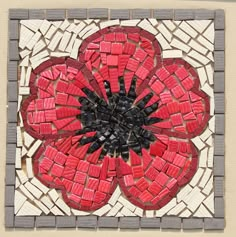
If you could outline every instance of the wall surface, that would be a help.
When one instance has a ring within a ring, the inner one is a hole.
[[[234,43],[236,36],[235,28],[236,20],[236,2],[232,1],[227,1],[223,2],[217,1],[197,1],[167,0],[150,0],[140,1],[128,0],[110,1],[102,0],[98,1],[86,0],[52,0],[48,1],[44,0],[39,1],[23,0],[9,0],[0,2],[0,68],[1,76],[0,93],[1,97],[0,102],[0,155],[1,159],[0,166],[0,190],[2,191],[0,197],[0,237],[23,236],[32,236],[32,231],[19,230],[15,231],[11,230],[5,230],[4,225],[4,192],[5,162],[5,156],[6,150],[5,146],[6,138],[6,90],[7,78],[6,74],[7,48],[7,34],[8,8],[63,8],[101,7],[112,8],[202,8],[215,9],[220,8],[225,9],[226,19],[226,73],[225,77],[226,89],[226,178],[225,194],[226,200],[226,229],[222,232],[198,232],[200,231],[189,232],[149,230],[135,231],[101,230],[97,231],[81,230],[75,231],[74,229],[55,231],[57,230],[38,230],[33,233],[35,237],[42,236],[63,236],[66,234],[72,237],[80,234],[88,236],[96,235],[99,236],[108,236],[113,235],[114,237],[119,236],[142,236],[146,235],[153,236],[197,236],[199,237],[208,235],[211,236],[236,236],[236,230],[235,219],[236,213],[236,198],[235,200],[236,191],[234,183],[236,179],[236,172],[234,171],[236,167],[236,162],[233,149],[235,145],[235,141],[236,127],[234,123],[236,114],[236,108],[235,104],[236,94],[236,83],[234,70],[235,66],[236,48]]]

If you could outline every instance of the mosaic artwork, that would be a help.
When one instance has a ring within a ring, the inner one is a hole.
[[[9,14],[8,111],[8,122],[5,217],[6,227],[14,227],[37,228],[42,227],[117,228],[224,229],[224,42],[224,12],[220,10],[148,10],[144,9],[124,10],[93,9],[41,10],[11,9]]]

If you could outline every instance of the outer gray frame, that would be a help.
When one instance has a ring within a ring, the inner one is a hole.
[[[141,228],[182,229],[186,230],[193,229],[218,230],[223,230],[225,225],[224,214],[224,189],[225,161],[224,156],[225,152],[224,147],[224,137],[225,131],[224,127],[225,119],[225,103],[224,98],[225,86],[225,70],[225,39],[225,16],[223,10],[189,9],[117,9],[95,8],[85,9],[81,8],[77,9],[9,9],[8,55],[7,68],[8,75],[7,100],[7,143],[5,189],[5,227],[8,228],[70,228],[108,228],[137,229]],[[18,53],[19,27],[19,21],[22,19],[46,19],[50,20],[79,19],[93,18],[114,19],[118,18],[121,19],[147,18],[152,17],[161,20],[167,19],[182,20],[188,20],[195,19],[200,20],[213,19],[215,22],[215,47],[214,56],[215,60],[214,73],[214,82],[216,125],[216,129],[214,155],[214,178],[215,200],[215,214],[214,218],[182,218],[167,216],[161,218],[115,217],[77,216],[63,217],[47,216],[31,217],[33,216],[20,217],[14,216],[15,155],[16,141],[17,109],[17,91],[18,69],[19,54]]]

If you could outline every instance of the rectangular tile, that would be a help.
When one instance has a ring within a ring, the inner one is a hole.
[[[118,228],[119,219],[116,217],[99,217],[98,220],[98,227],[101,228]]]
[[[17,65],[18,65],[17,61],[9,61],[7,67],[7,73],[8,81],[17,81],[17,77],[18,69]]]
[[[35,217],[25,216],[16,216],[15,219],[15,228],[34,228],[35,222]]]
[[[205,218],[204,221],[204,226],[205,230],[223,230],[225,225],[225,220],[222,218]]]
[[[225,132],[225,115],[223,114],[216,114],[215,117],[215,130],[216,134],[224,134]]]
[[[209,20],[207,19],[211,20],[214,19],[215,15],[215,11],[214,10],[202,9],[196,9],[195,12],[195,19],[198,20]]]
[[[66,15],[65,14],[65,9],[47,9],[46,12],[46,18],[49,20],[64,20]]]
[[[13,228],[14,226],[14,207],[5,207],[5,227],[8,228]]]
[[[36,218],[36,223],[35,221],[36,227],[37,228],[41,228],[52,227],[56,227],[56,217],[54,216],[39,216],[37,217]]]
[[[223,72],[214,72],[214,92],[224,92],[225,90],[225,73]]]
[[[215,214],[214,216],[218,218],[219,217],[224,217],[225,215],[224,211],[225,213],[224,206],[225,208],[224,199],[223,197],[215,197],[214,208],[215,206]]]
[[[76,217],[74,216],[60,216],[56,217],[56,224],[57,228],[71,228],[76,227]]]
[[[77,219],[77,227],[80,228],[96,228],[97,226],[97,217],[95,216],[78,216]]]
[[[18,100],[17,89],[17,81],[9,81],[8,84],[7,89],[7,93],[8,101],[16,101]]]
[[[45,10],[43,9],[29,9],[29,19],[45,19]]]
[[[140,221],[139,219],[141,218],[137,217],[120,217],[120,228],[123,229],[138,229],[139,227]]]
[[[149,9],[134,9],[130,11],[132,12],[131,13],[132,19],[139,19],[150,18],[151,16],[151,10]]]
[[[195,229],[202,229],[203,227],[203,219],[193,218],[189,218],[191,219],[183,219],[183,228],[184,230]]]
[[[169,19],[167,20],[173,19],[174,10],[172,9],[153,9],[153,17],[159,20],[164,20]]]
[[[225,14],[223,9],[219,9],[215,11],[215,20],[214,25],[216,30],[223,30],[225,27]]]
[[[215,101],[215,113],[218,114],[225,113],[225,94],[223,93],[214,93]]]
[[[67,9],[67,18],[70,19],[86,19],[87,17],[87,9],[85,8],[75,8],[71,9]]]
[[[8,32],[9,40],[18,40],[19,38],[19,21],[17,20],[9,20]]]
[[[7,118],[8,122],[17,122],[17,102],[9,102],[7,106],[8,106],[7,109]]]
[[[18,41],[16,40],[11,40],[10,42],[9,40],[8,55],[8,59],[14,61],[20,60],[19,59],[19,54],[18,45]]]
[[[16,123],[8,123],[7,126],[7,143],[14,144],[16,144]]]
[[[110,19],[119,19],[123,20],[130,19],[130,10],[128,9],[110,9]]]
[[[29,13],[28,9],[9,9],[9,18],[12,19],[28,19],[29,15]]]
[[[225,31],[223,30],[216,30],[215,33],[215,39],[214,46],[215,50],[225,50]]]
[[[7,144],[6,157],[6,163],[9,164],[15,164],[16,148],[16,144]]]
[[[155,229],[156,228],[160,228],[160,218],[146,218],[144,217],[140,219],[140,227],[143,228],[151,228]]]
[[[190,20],[194,19],[194,10],[190,9],[177,9],[175,10],[174,11],[174,20]]]
[[[225,160],[224,156],[214,156],[214,164],[213,168],[214,176],[224,176],[225,174]]]
[[[15,186],[11,185],[13,186],[6,186],[5,189],[5,206],[14,206],[14,200]]]
[[[214,155],[218,155],[223,156],[225,152],[225,142],[224,138],[225,139],[224,135],[215,135],[214,146]]]
[[[215,51],[214,54],[214,67],[215,71],[224,71],[225,69],[225,55],[224,51]]]
[[[108,9],[106,8],[91,8],[89,9],[88,10],[88,18],[92,19],[93,18],[98,18],[100,19],[104,18],[108,18]]]
[[[215,197],[220,197],[224,196],[224,177],[214,177],[214,193]]]
[[[13,165],[6,165],[5,181],[5,184],[8,185],[14,185],[15,183],[15,166]]]
[[[177,217],[162,217],[161,220],[161,229],[181,229],[181,218]]]

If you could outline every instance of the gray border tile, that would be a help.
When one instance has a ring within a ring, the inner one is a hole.
[[[190,20],[194,19],[194,10],[190,9],[177,9],[175,10],[174,11],[174,20]]]
[[[9,123],[15,122],[16,124],[17,120],[17,102],[9,102],[8,105],[7,110],[7,114],[8,122],[11,122]]]
[[[16,134],[16,123],[8,123],[7,126],[7,143],[10,144],[16,144],[17,137]]]
[[[18,8],[20,9],[16,8],[18,9],[9,9],[9,19],[28,19],[29,15],[29,10],[27,9],[22,9]]]
[[[110,19],[121,19],[123,20],[130,19],[130,10],[128,9],[110,9]]]
[[[119,219],[116,217],[99,217],[98,220],[98,227],[101,228],[118,228],[119,224]]]
[[[203,223],[204,225],[203,219],[199,218],[193,218],[185,219],[184,217],[183,222],[183,228],[184,230],[197,229],[202,229],[203,227]]]
[[[214,156],[214,161],[213,172],[214,176],[224,176],[225,174],[225,160],[224,156]]]
[[[19,38],[19,21],[17,20],[9,20],[8,33],[10,41],[11,40],[18,40]]]
[[[71,228],[76,227],[76,216],[59,216],[57,217],[56,218],[56,226],[59,228]]]
[[[96,18],[94,19],[99,18],[104,19],[108,18],[108,9],[106,8],[91,8],[86,10],[88,10],[88,18]]]
[[[5,186],[5,206],[14,206],[14,202],[15,190],[15,186],[11,185],[13,186]]]
[[[9,61],[7,67],[7,75],[8,81],[17,81],[18,73],[18,65],[17,61]]]
[[[148,218],[142,217],[144,218],[140,218],[140,227],[143,228],[154,228],[152,229],[160,228],[161,224],[160,222],[160,218]]]
[[[215,141],[214,139],[215,144],[214,151],[214,155],[216,155],[223,156],[225,152],[225,143],[224,145],[225,140],[223,139],[225,139],[224,135],[215,135]]]
[[[15,165],[8,165],[7,163],[6,168],[5,183],[5,185],[15,185]]]
[[[47,9],[46,12],[46,18],[49,20],[64,20],[66,16],[66,10],[64,9]]]
[[[132,19],[139,19],[150,18],[152,15],[152,10],[150,9],[134,9],[132,10],[131,11],[131,15]]]
[[[67,18],[70,19],[86,19],[87,17],[87,9],[85,8],[80,8],[74,9],[75,8],[71,9],[67,9]]]
[[[16,102],[18,99],[17,90],[18,92],[17,85],[17,81],[10,81],[8,82],[7,91],[7,97],[9,102]]]
[[[27,216],[16,216],[15,219],[15,227],[18,228],[34,228],[35,224],[35,217]]]
[[[225,213],[223,212],[225,212],[224,207],[225,207],[224,202],[224,198],[222,197],[215,197],[215,203],[214,201],[215,211],[215,217],[220,218],[218,217],[222,218],[225,217]]]
[[[45,14],[45,9],[29,9],[29,19],[45,19],[46,15]]]
[[[121,229],[139,229],[140,223],[140,218],[138,217],[120,217],[120,225],[119,225]]]
[[[214,177],[214,193],[215,197],[223,197],[224,195],[224,177]]]
[[[6,163],[9,164],[15,164],[16,148],[16,144],[7,144],[6,155]]]
[[[96,228],[97,226],[97,217],[95,216],[78,216],[77,219],[77,227],[80,228]]]
[[[223,114],[216,114],[215,117],[215,133],[218,134],[225,134],[225,115]]]
[[[214,90],[215,94],[217,92],[224,92],[225,90],[225,73],[223,72],[214,72]]]
[[[37,219],[36,220],[35,222],[36,228],[43,228],[52,227],[56,227],[56,217],[54,216],[39,216],[35,218]]]
[[[161,220],[161,229],[181,229],[181,218],[177,217],[162,217]]]
[[[214,46],[215,50],[225,50],[225,31],[223,30],[216,30],[215,33],[215,39]]]
[[[19,56],[18,41],[16,40],[12,40],[9,42],[8,51],[8,57],[11,62],[11,60],[14,61],[18,61],[20,59]]]
[[[172,9],[153,9],[153,17],[159,20],[172,19],[173,19],[174,15],[174,10]]]
[[[225,94],[223,93],[216,93],[214,94],[215,98],[215,113],[217,114],[221,114],[225,112]]]
[[[225,220],[222,218],[205,218],[204,221],[204,226],[205,230],[223,230],[225,226]]]
[[[210,19],[210,20],[214,19],[215,15],[215,11],[214,10],[202,9],[196,9],[195,12],[195,19],[198,20],[206,20]]]
[[[14,226],[14,207],[5,207],[5,227],[8,228],[13,228]]]
[[[223,9],[219,9],[215,11],[215,22],[214,26],[215,24],[215,29],[217,30],[221,30],[225,28],[225,14]]]
[[[215,51],[214,54],[214,70],[217,71],[224,71],[225,69],[225,52],[223,51]]]

